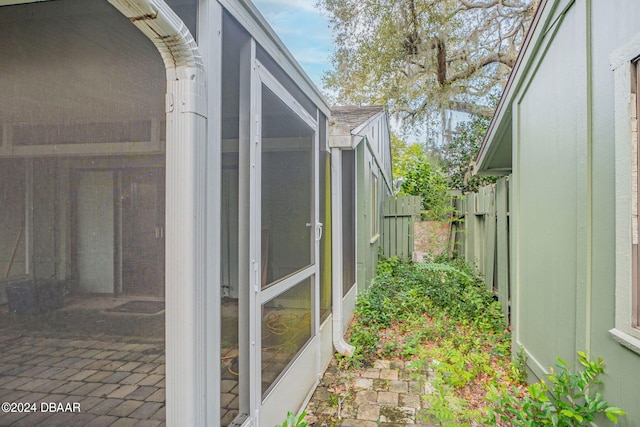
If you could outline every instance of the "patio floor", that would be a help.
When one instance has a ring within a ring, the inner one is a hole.
[[[15,407],[6,411],[5,405],[0,415],[0,426],[155,426],[164,425],[165,415],[165,367],[164,348],[158,345],[141,343],[128,343],[62,338],[29,337],[5,332],[0,334],[0,402],[29,403],[31,413],[17,411],[25,408]]]
[[[110,312],[113,308],[139,298],[79,297],[65,297],[64,308],[37,315],[11,315],[4,310],[0,314],[0,401],[3,405],[0,414],[0,426],[157,426],[165,424],[165,387],[164,311],[151,314]],[[5,402],[13,405],[6,408]]]
[[[106,312],[107,308],[122,303],[122,299],[69,302],[64,309],[42,315],[8,319],[0,313],[0,403],[8,402],[16,405],[0,412],[0,426],[165,426],[165,391],[164,314],[141,315]],[[337,370],[335,358],[331,363],[307,408],[310,426],[429,426],[421,412],[428,405],[423,397],[430,389],[428,373],[419,371],[402,361],[378,361],[369,369],[348,372]],[[238,413],[237,378],[234,374],[233,357],[224,357],[223,362],[222,401],[222,425],[226,424]],[[223,353],[233,356],[234,350],[230,348]],[[123,336],[114,335],[113,331],[126,332]]]

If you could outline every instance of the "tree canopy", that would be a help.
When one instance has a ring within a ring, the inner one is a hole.
[[[452,209],[447,177],[439,164],[438,159],[425,151],[423,146],[419,144],[408,144],[392,134],[392,156],[394,161],[393,172],[395,178],[400,180],[399,194],[418,196],[422,199],[423,216],[430,220],[440,220],[445,219]]]
[[[449,110],[486,115],[491,114],[488,98],[500,92],[510,70],[515,63],[518,50],[523,41],[528,24],[539,0],[319,0],[319,5],[328,12],[333,26],[336,49],[332,57],[333,69],[325,75],[325,86],[334,92],[339,103],[356,103],[384,104],[407,125],[421,124],[434,115]]]
[[[495,182],[498,177],[472,175],[471,167],[479,151],[481,144],[490,122],[490,117],[486,116],[474,115],[468,121],[464,121],[458,124],[452,134],[451,140],[446,148],[440,152],[443,166],[448,175],[450,188],[460,190],[463,194],[475,191],[482,186]]]

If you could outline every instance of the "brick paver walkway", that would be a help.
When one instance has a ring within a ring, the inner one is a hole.
[[[373,367],[357,371],[343,371],[338,369],[334,358],[331,363],[307,407],[307,420],[311,426],[374,427],[382,426],[391,427],[401,426],[424,427],[437,426],[426,422],[426,416],[422,412],[427,406],[424,396],[433,391],[430,381],[430,371],[413,368],[411,362],[382,360],[375,361]]]
[[[162,345],[51,338],[24,337],[0,334],[0,402],[28,403],[30,412],[24,412],[24,406],[0,412],[0,426],[114,426],[159,426],[165,424],[165,364],[164,349]]]
[[[108,426],[165,426],[165,364],[163,345],[59,338],[26,337],[0,332],[0,403],[9,402],[32,405],[29,412],[19,411],[0,412],[0,426]],[[331,363],[307,408],[307,419],[311,426],[378,427],[420,426],[431,427],[422,411],[427,405],[424,396],[432,391],[428,371],[417,369],[408,362],[382,360],[376,361],[372,367],[358,371],[338,370],[335,358]],[[224,390],[227,397],[237,399],[231,390]],[[233,381],[222,381],[232,388],[238,388]]]

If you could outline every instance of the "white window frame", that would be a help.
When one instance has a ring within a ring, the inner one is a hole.
[[[614,75],[615,137],[615,192],[616,196],[615,233],[616,260],[615,271],[615,327],[609,331],[613,338],[622,345],[640,354],[640,330],[634,302],[640,282],[637,278],[637,260],[633,255],[633,248],[638,242],[638,140],[637,99],[636,63],[640,55],[640,32],[626,43],[614,50],[610,56],[611,65]]]
[[[371,221],[370,226],[371,238],[370,242],[373,243],[377,241],[380,235],[379,218],[378,208],[379,200],[379,180],[378,176],[375,172],[373,165],[370,164],[371,172],[371,179],[370,186],[371,190],[370,195],[370,209]]]

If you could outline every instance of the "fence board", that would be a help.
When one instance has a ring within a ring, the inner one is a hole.
[[[509,257],[509,236],[508,205],[510,188],[508,178],[502,178],[494,184],[481,188],[478,192],[465,195],[463,200],[458,203],[460,215],[463,220],[461,226],[464,230],[460,233],[463,237],[459,239],[459,254],[464,255],[466,262],[475,267],[476,271],[484,277],[487,288],[495,292],[502,304],[506,321],[508,322],[510,290]]]
[[[484,205],[485,226],[484,235],[484,249],[485,279],[488,289],[492,291],[497,291],[497,285],[494,274],[496,257],[495,258],[496,242],[496,224],[495,201],[495,187],[493,186],[486,187],[483,195]]]
[[[384,204],[383,233],[383,253],[385,257],[391,257],[396,256],[401,259],[406,260],[410,260],[414,249],[414,239],[413,224],[420,212],[421,208],[421,201],[420,197],[414,196],[406,196],[387,200]]]
[[[509,285],[509,246],[508,213],[508,185],[505,179],[500,179],[496,184],[496,205],[497,227],[496,246],[497,244],[496,256],[496,260],[498,297],[502,304],[505,319],[509,319],[509,306],[510,302]]]

